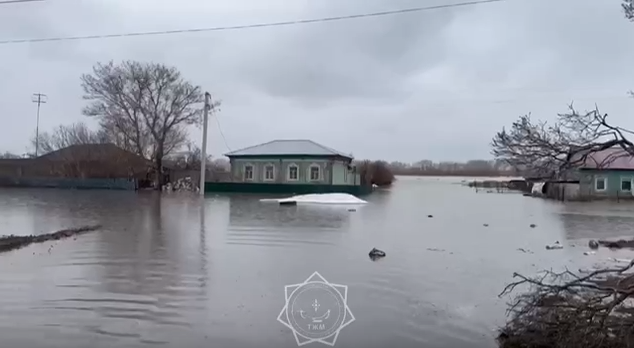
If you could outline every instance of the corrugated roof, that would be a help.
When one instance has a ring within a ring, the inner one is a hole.
[[[267,156],[290,155],[327,156],[341,156],[352,159],[354,157],[350,154],[347,154],[322,145],[311,140],[295,139],[297,140],[275,140],[265,143],[241,149],[225,154],[226,157],[249,156]]]
[[[42,161],[42,160],[51,161],[66,161],[70,160],[77,161],[99,161],[116,159],[120,161],[130,160],[136,162],[151,163],[140,156],[120,148],[114,144],[108,143],[103,144],[78,144],[63,148],[35,158],[35,160]]]
[[[581,168],[592,169],[592,168],[607,169],[634,170],[634,157],[620,147],[618,149],[617,147],[595,152],[588,155],[584,162],[577,167]],[[573,161],[580,156],[578,155],[573,157]]]

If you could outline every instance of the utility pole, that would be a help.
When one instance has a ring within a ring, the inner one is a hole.
[[[209,92],[205,92],[205,97],[203,115],[203,134],[201,152],[201,165],[200,180],[199,191],[202,197],[204,196],[205,186],[206,162],[207,157],[206,153],[207,141],[208,116],[211,108],[211,96]]]
[[[38,157],[39,143],[39,128],[40,108],[41,104],[47,102],[47,96],[44,94],[40,93],[36,93],[32,95],[32,102],[37,103],[37,111],[36,132],[35,157]]]

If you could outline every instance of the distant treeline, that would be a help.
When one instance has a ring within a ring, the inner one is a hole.
[[[473,168],[457,169],[450,170],[444,169],[428,168],[430,169],[410,168],[390,168],[394,175],[413,176],[457,176],[480,177],[516,176],[519,175],[514,171],[507,171],[492,169],[477,169]]]
[[[382,187],[391,185],[395,179],[395,175],[410,176],[453,176],[476,177],[489,177],[512,176],[518,176],[517,172],[513,170],[502,170],[494,168],[453,168],[449,169],[431,168],[424,168],[426,169],[411,167],[407,168],[391,165],[385,161],[371,161],[368,160],[355,162],[360,170],[361,178],[361,183],[366,185],[373,184]]]

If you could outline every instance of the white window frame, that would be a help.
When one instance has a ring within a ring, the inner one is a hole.
[[[272,182],[270,181],[275,181],[276,174],[275,171],[276,171],[275,166],[273,163],[266,163],[263,168],[264,168],[263,173],[263,181]],[[267,174],[269,166],[270,167],[272,168],[272,178],[267,178]]]
[[[316,163],[313,163],[308,167],[307,176],[310,182],[321,181],[322,179],[322,169],[320,165]],[[317,168],[318,170],[318,177],[317,179],[313,179],[312,176],[312,168]]]
[[[597,177],[595,177],[594,182],[594,188],[596,192],[603,192],[607,190],[608,182],[608,181],[607,177],[601,176]],[[598,184],[599,180],[603,180],[604,184],[604,188],[602,189],[598,189]]]
[[[290,163],[287,168],[286,173],[287,171],[286,179],[287,177],[287,181],[298,181],[299,179],[299,169],[300,169],[298,165],[294,163]],[[291,168],[294,168],[292,167],[296,168],[297,177],[295,178],[291,178]]]
[[[625,192],[632,192],[632,186],[634,186],[634,184],[632,181],[632,177],[621,177],[620,180],[620,191]],[[625,182],[630,182],[630,190],[623,190],[622,183]]]
[[[243,167],[243,180],[246,181],[253,181],[255,177],[255,167],[254,165],[250,163],[246,163]],[[251,177],[249,178],[247,178],[247,167],[251,167]]]

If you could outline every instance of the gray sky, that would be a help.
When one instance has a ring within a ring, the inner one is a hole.
[[[619,125],[634,127],[634,99],[627,98],[626,91],[634,88],[634,24],[624,19],[618,0],[509,0],[505,2],[364,19],[246,30],[90,40],[0,45],[0,121],[0,151],[25,152],[35,131],[36,105],[31,102],[31,93],[47,93],[49,100],[42,108],[40,130],[48,130],[59,124],[94,120],[81,116],[80,74],[89,72],[94,62],[127,59],[160,62],[178,67],[187,78],[224,102],[218,119],[231,150],[275,139],[308,138],[361,158],[413,161],[423,159],[460,161],[476,158],[489,158],[489,142],[494,133],[524,113],[532,112],[535,118],[551,119],[572,100],[580,108],[592,108],[595,102]],[[255,0],[211,1],[199,0],[51,0],[39,3],[0,5],[0,40],[214,27],[344,15],[461,2],[457,0],[325,0],[321,1]],[[228,151],[214,120],[210,120],[208,151],[217,156]],[[191,137],[198,142],[200,130],[192,128]]]

